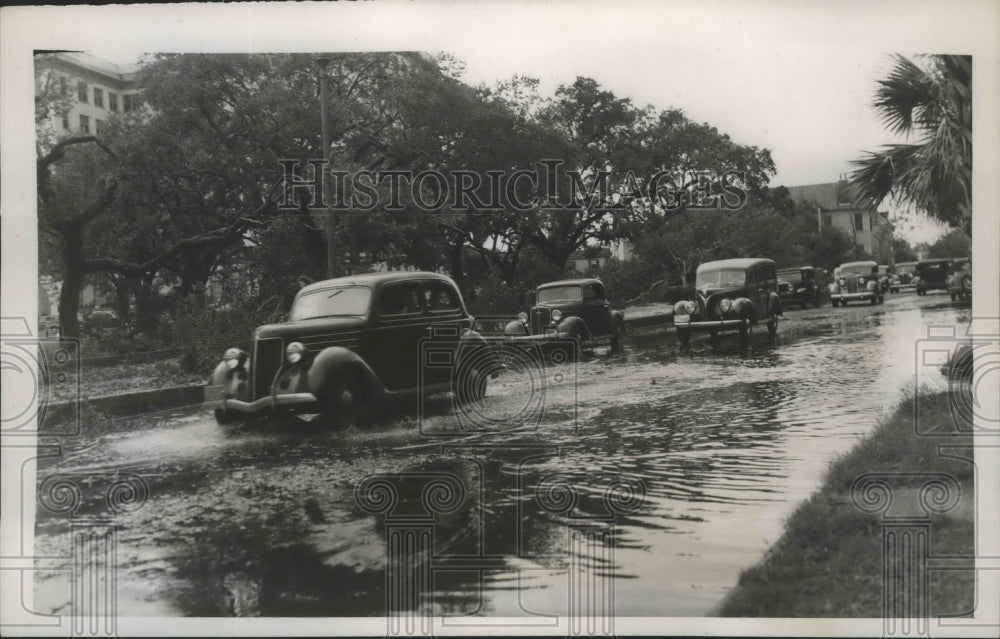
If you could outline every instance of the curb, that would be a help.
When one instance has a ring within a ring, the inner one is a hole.
[[[202,403],[204,398],[204,384],[183,386],[111,395],[95,396],[49,403],[43,407],[45,425],[75,420],[79,419],[81,409],[87,407],[106,414],[117,416],[124,416],[137,414],[150,410],[160,410],[198,404]]]

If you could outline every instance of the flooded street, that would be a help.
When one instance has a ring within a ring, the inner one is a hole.
[[[383,616],[389,607],[458,615],[531,616],[539,620],[580,610],[572,594],[583,577],[613,590],[613,609],[618,616],[702,616],[711,612],[737,580],[781,535],[784,518],[816,489],[828,462],[864,436],[914,382],[916,345],[930,326],[968,322],[969,306],[953,306],[945,295],[894,295],[882,305],[788,311],[773,343],[761,327],[745,345],[734,335],[694,338],[689,348],[680,348],[672,330],[633,335],[624,356],[601,351],[579,363],[505,374],[492,386],[481,413],[465,412],[460,421],[449,397],[432,398],[422,410],[396,413],[375,428],[339,434],[301,420],[275,420],[251,426],[218,426],[209,413],[191,409],[83,425],[83,435],[37,463],[39,484],[52,475],[117,478],[139,476],[146,502],[116,511],[117,606],[119,615],[204,616]],[[70,518],[41,504],[36,515],[36,555],[71,556]],[[37,573],[35,610],[65,612],[70,601],[69,560],[65,569]],[[102,484],[83,491],[75,518],[109,513]],[[393,577],[420,573],[420,590],[387,591],[387,572]],[[920,383],[944,385],[944,378],[929,376]]]

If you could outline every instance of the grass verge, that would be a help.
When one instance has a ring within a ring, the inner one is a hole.
[[[742,573],[738,583],[715,612],[722,617],[883,617],[883,514],[866,514],[852,502],[851,485],[864,473],[944,473],[958,480],[962,495],[955,509],[930,516],[929,549],[931,556],[974,556],[974,468],[971,462],[942,456],[937,449],[940,445],[960,446],[957,452],[972,458],[972,435],[965,425],[956,425],[947,393],[923,394],[905,399],[892,415],[881,422],[871,434],[831,465],[819,490],[790,516],[783,535],[758,564]],[[930,616],[971,612],[974,605],[974,571],[968,570],[930,571],[929,588]],[[903,478],[895,475],[890,482],[893,489],[892,517],[924,515],[916,494],[922,483],[919,477]],[[920,435],[914,425],[915,408],[919,408]],[[927,436],[928,431],[953,434]]]

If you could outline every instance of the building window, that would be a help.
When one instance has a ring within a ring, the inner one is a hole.
[[[69,117],[68,114],[63,114],[62,117],[62,128],[68,130],[70,127]]]
[[[112,111],[118,111],[118,98],[117,94],[112,93],[108,92],[109,109]]]
[[[824,214],[823,217],[823,225],[826,226],[832,226],[832,215],[830,214]]]
[[[80,117],[80,130],[82,133],[89,134],[90,132],[90,124],[89,117],[81,114]]]
[[[61,96],[67,96],[68,94],[67,80],[65,76],[59,76],[59,92]]]
[[[78,100],[81,102],[85,103],[89,102],[88,95],[88,87],[86,83],[81,81],[77,84]]]
[[[135,95],[126,94],[122,96],[123,108],[123,112],[128,112],[136,108],[137,104],[137,99]]]
[[[863,213],[854,213],[854,222],[855,230],[864,230],[863,217]]]
[[[96,135],[100,135],[104,123],[103,121],[99,119],[95,119],[95,133]]]
[[[94,106],[98,107],[103,108],[103,92],[101,88],[95,87],[93,90]]]

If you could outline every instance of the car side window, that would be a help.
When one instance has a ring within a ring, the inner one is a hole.
[[[460,309],[460,304],[456,292],[451,287],[444,283],[440,282],[427,282],[424,287],[424,298],[425,306],[431,313],[440,313],[453,312]]]
[[[752,270],[747,273],[747,285],[753,285],[758,283],[758,270]]]
[[[598,300],[603,298],[603,294],[595,284],[589,284],[583,287],[583,291],[584,301],[593,301]]]
[[[422,313],[420,284],[414,283],[405,283],[389,286],[383,290],[379,304],[379,315],[385,317],[414,315]]]

